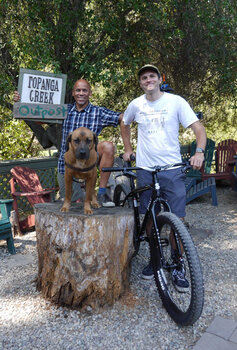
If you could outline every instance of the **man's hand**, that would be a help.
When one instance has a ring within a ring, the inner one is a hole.
[[[204,153],[200,153],[196,152],[190,159],[190,164],[194,170],[199,170],[201,167],[204,161]]]
[[[128,151],[124,153],[123,157],[124,161],[131,161],[131,158],[130,158],[132,154],[135,158],[135,153],[132,151]]]
[[[18,91],[14,91],[13,100],[15,102],[19,102],[20,100],[20,95]]]

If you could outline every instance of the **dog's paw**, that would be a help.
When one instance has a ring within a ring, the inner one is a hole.
[[[88,202],[86,203],[85,201],[84,208],[84,214],[89,215],[93,214],[93,212],[89,203]]]
[[[64,206],[59,210],[62,212],[68,212],[69,210],[69,208],[68,207],[64,207]]]
[[[92,201],[92,203],[91,203],[94,209],[95,208],[100,208],[100,204],[96,201]]]
[[[93,213],[94,212],[90,209],[85,209],[84,207],[84,214],[87,215],[92,215]]]

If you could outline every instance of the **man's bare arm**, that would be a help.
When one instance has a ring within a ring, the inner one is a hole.
[[[207,137],[206,136],[206,132],[204,127],[199,121],[196,122],[190,125],[190,127],[193,131],[196,137],[197,148],[201,148],[204,150],[205,150]],[[194,169],[199,170],[201,167],[203,163],[204,159],[204,153],[200,153],[196,152],[190,159],[190,163],[193,168]]]
[[[125,125],[123,121],[122,121],[120,125],[121,134],[123,141],[125,150],[124,157],[123,157],[125,161],[129,161],[130,159],[130,155],[133,154],[134,154],[130,140],[130,125]]]

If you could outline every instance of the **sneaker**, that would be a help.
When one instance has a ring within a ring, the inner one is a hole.
[[[142,278],[148,280],[152,279],[154,275],[153,272],[153,270],[151,260],[150,260],[148,265],[143,269],[142,274]]]
[[[177,290],[179,292],[183,293],[188,292],[189,287],[189,283],[187,279],[185,277],[185,270],[183,261],[181,261],[181,267],[172,269],[171,274],[171,278],[174,286]],[[183,260],[182,257],[181,260]]]
[[[115,207],[115,203],[111,200],[107,194],[106,192],[105,194],[101,194],[99,195],[98,193],[97,198],[97,199],[100,205],[102,205],[104,207]]]

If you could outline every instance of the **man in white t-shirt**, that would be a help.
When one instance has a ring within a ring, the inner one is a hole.
[[[130,140],[130,125],[133,121],[138,123],[138,138],[136,154],[136,165],[150,167],[159,165],[161,166],[180,162],[181,158],[179,140],[179,128],[180,124],[185,128],[190,127],[193,131],[196,137],[197,145],[196,152],[190,159],[190,163],[193,169],[200,169],[204,160],[204,152],[206,144],[206,134],[205,129],[188,103],[180,96],[160,91],[160,86],[162,82],[162,77],[157,67],[152,65],[144,65],[138,72],[139,84],[145,94],[133,100],[128,106],[124,114],[123,121],[123,127],[121,131],[125,149],[124,160],[129,160],[132,153],[134,154]],[[186,194],[184,181],[185,177],[181,168],[177,168],[159,173],[160,184],[162,193],[167,200],[173,213],[183,219],[185,215]],[[151,174],[143,169],[138,172],[138,182],[139,186],[151,183]],[[145,191],[141,196],[140,201],[140,212],[144,213],[150,197],[149,191]],[[188,287],[188,280],[178,272],[178,280],[176,284],[181,284],[180,290],[185,291]],[[151,263],[143,270],[143,277],[149,279],[153,277]]]

